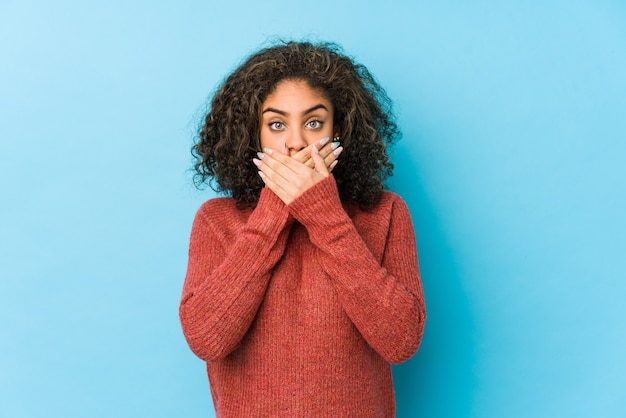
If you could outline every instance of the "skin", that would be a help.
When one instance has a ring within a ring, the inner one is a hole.
[[[258,159],[252,159],[259,169],[259,174],[265,184],[269,188],[286,204],[290,203],[315,184],[327,177],[337,163],[337,159],[343,148],[337,143],[327,141],[333,134],[337,135],[333,122],[334,107],[321,91],[312,88],[303,80],[286,80],[278,84],[274,92],[266,98],[262,106],[261,127],[260,138],[264,152],[258,154]]]

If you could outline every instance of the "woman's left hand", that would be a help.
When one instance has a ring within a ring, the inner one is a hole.
[[[272,190],[285,204],[289,204],[296,199],[312,186],[325,178],[329,175],[328,169],[317,148],[312,146],[311,157],[315,165],[313,169],[291,157],[270,149],[264,149],[265,153],[258,153],[259,159],[252,160],[259,169],[259,174],[266,186]]]

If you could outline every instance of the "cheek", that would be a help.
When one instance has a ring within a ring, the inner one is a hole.
[[[282,144],[279,144],[280,141],[277,135],[272,135],[268,129],[264,128],[261,130],[260,137],[261,147],[263,148],[280,149],[282,146]]]
[[[333,129],[332,125],[326,125],[320,130],[312,132],[305,132],[303,136],[307,145],[311,145],[319,141],[324,138],[328,138],[333,139]]]

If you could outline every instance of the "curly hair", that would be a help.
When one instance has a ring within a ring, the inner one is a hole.
[[[365,209],[373,207],[377,202],[384,187],[384,181],[392,174],[393,166],[386,152],[388,144],[393,143],[400,135],[392,110],[391,100],[366,67],[346,56],[338,45],[331,43],[285,42],[261,50],[246,59],[220,86],[211,101],[209,110],[200,129],[198,141],[191,147],[194,160],[194,182],[198,188],[208,182],[213,190],[231,195],[240,206],[255,206],[264,185],[251,160],[260,149],[260,119],[262,104],[282,80],[303,80],[330,100],[334,108],[334,129],[340,133],[343,151],[339,162],[333,172],[342,202],[357,205]]]

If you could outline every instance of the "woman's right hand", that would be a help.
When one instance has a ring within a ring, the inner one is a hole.
[[[323,139],[312,144],[294,154],[292,157],[293,158],[311,168],[315,168],[315,164],[312,158],[312,147],[316,147],[319,151],[319,154],[322,158],[329,172],[336,166],[338,157],[343,149],[338,142],[334,142],[328,141],[328,137]]]

